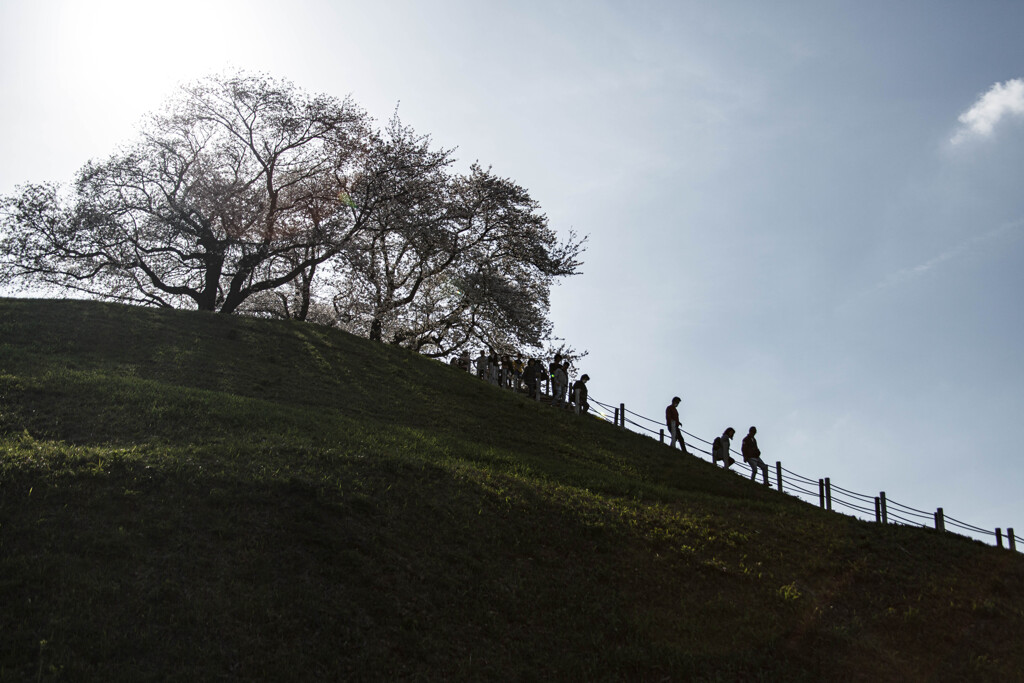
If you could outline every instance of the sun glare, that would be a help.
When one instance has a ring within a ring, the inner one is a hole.
[[[86,116],[102,112],[104,121],[122,128],[128,120],[133,123],[144,113],[157,107],[177,84],[241,63],[253,37],[246,41],[249,12],[241,3],[230,2],[182,0],[173,3],[163,3],[122,0],[100,0],[91,2],[65,2],[55,21],[57,59],[62,66],[58,87],[73,99],[77,111]]]

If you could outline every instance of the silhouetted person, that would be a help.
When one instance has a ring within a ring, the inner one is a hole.
[[[542,369],[537,359],[529,358],[523,374],[523,380],[527,387],[528,397],[538,399],[539,397],[537,389],[539,380],[539,375]]]
[[[588,392],[586,385],[590,378],[587,374],[583,374],[576,382],[574,382],[571,389],[574,401],[579,411],[585,413],[589,412],[589,404],[587,400]]]
[[[547,376],[552,397],[552,401],[554,400],[555,390],[555,373],[557,368],[561,367],[562,361],[562,357],[560,353],[556,353],[554,360],[548,365],[547,372]]]
[[[755,436],[757,431],[756,427],[751,426],[747,435],[742,442],[741,452],[744,459],[751,467],[751,482],[756,479],[757,468],[760,467],[762,472],[765,486],[769,484],[768,477],[768,470],[766,464],[760,459],[760,451],[757,444]]]
[[[513,372],[512,361],[509,355],[506,354],[501,356],[501,386],[505,388],[509,388],[512,386]]]
[[[552,376],[553,389],[552,396],[552,405],[556,407],[562,406],[565,402],[566,394],[568,387],[568,360],[562,363],[553,365]]]
[[[487,363],[488,373],[487,378],[490,383],[495,384],[499,384],[498,370],[499,372],[499,361],[497,353],[492,348],[487,359],[488,365]]]
[[[484,350],[481,350],[479,355],[475,360],[477,376],[482,379],[487,379],[487,367],[488,361],[487,356]]]
[[[561,367],[562,361],[562,357],[560,353],[556,353],[554,360],[549,366],[549,371],[553,377],[555,369],[558,367]]]
[[[685,453],[693,455],[687,451],[680,429],[680,420],[678,411],[678,407],[681,401],[681,397],[673,397],[670,405],[666,407],[666,424],[671,437],[670,448],[674,448],[677,440],[678,440],[681,450]]]
[[[731,446],[731,440],[735,434],[735,430],[730,427],[723,432],[722,436],[715,438],[712,448],[712,453],[713,461],[723,460],[725,464],[724,467],[729,468],[735,461],[731,456],[730,452]]]

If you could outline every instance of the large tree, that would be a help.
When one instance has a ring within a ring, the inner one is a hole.
[[[454,173],[452,151],[433,147],[429,138],[402,124],[397,114],[379,131],[351,101],[305,94],[289,83],[259,76],[237,74],[210,78],[182,88],[166,107],[149,118],[135,143],[104,160],[87,164],[67,191],[54,185],[30,185],[1,200],[0,276],[131,303],[278,316],[338,325],[376,340],[399,343],[431,355],[443,355],[480,342],[508,352],[549,342],[548,295],[555,278],[576,274],[584,242],[573,235],[560,242],[526,189],[475,164],[465,174]]]
[[[253,295],[278,288],[334,256],[362,228],[357,216],[337,200],[347,175],[365,150],[369,130],[365,114],[348,100],[306,95],[288,83],[258,76],[234,75],[207,79],[183,88],[164,110],[152,116],[137,143],[103,161],[86,165],[80,172],[72,194],[66,197],[54,186],[28,185],[19,195],[3,199],[4,234],[0,249],[0,272],[12,277],[117,300],[167,306],[191,305],[202,310],[232,312]]]

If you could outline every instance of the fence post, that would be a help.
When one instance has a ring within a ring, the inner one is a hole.
[[[999,548],[1003,548],[1003,543],[1002,532],[1001,528],[996,528],[995,530],[997,545]]]
[[[820,508],[825,509],[825,487],[824,480],[819,478],[819,504]]]
[[[1007,534],[1009,549],[1013,551],[1016,551],[1015,537],[1013,528],[1007,528]]]
[[[943,508],[939,507],[935,514],[935,527],[937,531],[943,532],[945,531],[944,524],[944,513]]]
[[[881,524],[887,524],[887,513],[886,496],[884,491],[880,493],[879,499],[880,503],[880,508]]]
[[[776,474],[778,490],[779,492],[783,492],[782,475],[782,470],[781,461],[776,461]]]
[[[881,508],[880,499],[877,495],[875,498],[874,496],[876,523],[881,523]]]
[[[618,409],[614,409],[614,422],[615,426],[618,426],[619,422],[619,411]]]
[[[832,510],[831,489],[830,478],[826,477],[824,480],[825,489],[826,509],[830,511]]]
[[[619,412],[621,424],[619,425],[625,430],[625,408],[624,403],[620,403],[620,407]]]
[[[665,432],[663,428],[659,430],[659,439],[662,444],[664,443]]]

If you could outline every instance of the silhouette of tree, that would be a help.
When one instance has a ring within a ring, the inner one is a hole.
[[[526,189],[475,164],[465,174],[454,173],[452,150],[438,149],[395,116],[379,132],[350,100],[304,94],[289,83],[251,74],[210,77],[182,88],[165,108],[149,117],[137,142],[101,161],[85,164],[68,190],[54,185],[29,185],[0,201],[3,232],[0,238],[0,277],[131,303],[291,318],[337,325],[376,340],[400,344],[428,355],[446,355],[478,342],[506,352],[550,341],[549,291],[556,278],[577,274],[585,241],[572,234],[561,242]]]
[[[211,77],[182,89],[163,111],[151,116],[138,143],[80,171],[71,196],[63,196],[55,186],[31,185],[3,202],[5,237],[0,244],[0,268],[5,275],[116,300],[164,306],[192,305],[201,310],[233,312],[249,297],[281,286],[333,256],[361,227],[358,217],[337,201],[345,170],[351,168],[366,144],[368,127],[365,114],[348,100],[305,95],[288,83],[256,76]]]

